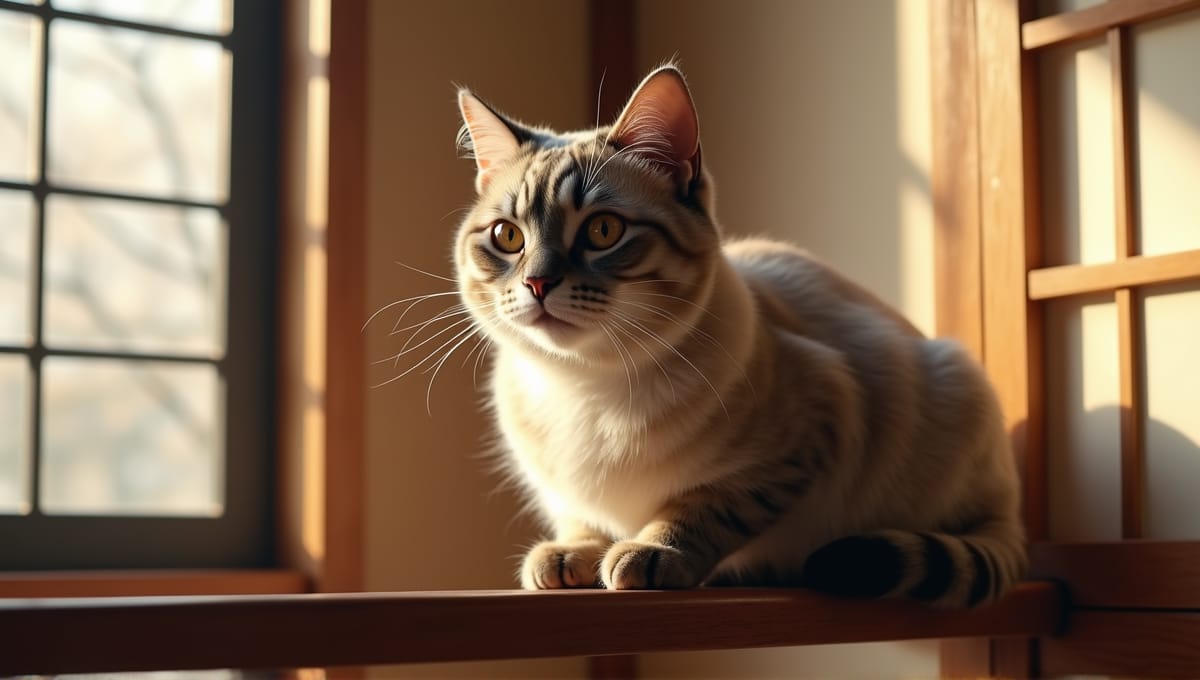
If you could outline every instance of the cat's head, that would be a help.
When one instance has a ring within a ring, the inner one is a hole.
[[[464,123],[459,142],[476,161],[476,201],[460,226],[455,249],[458,282],[463,301],[491,338],[504,344],[586,363],[640,363],[671,349],[691,331],[707,303],[720,246],[713,211],[711,181],[701,167],[698,116],[681,72],[669,65],[647,75],[613,126],[568,133],[530,127],[510,119],[463,89],[458,96]]]

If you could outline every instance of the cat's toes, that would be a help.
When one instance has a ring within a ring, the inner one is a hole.
[[[700,579],[695,576],[684,553],[672,547],[624,540],[612,546],[605,556],[601,568],[601,572],[605,586],[610,589],[686,588],[698,585]]]
[[[600,585],[597,570],[601,549],[599,544],[572,545],[549,542],[544,542],[537,545],[526,555],[522,569],[521,581],[523,589],[532,590],[595,587]]]

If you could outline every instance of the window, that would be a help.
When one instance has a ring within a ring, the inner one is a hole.
[[[276,3],[224,0],[52,0],[43,3],[0,1],[0,547],[0,569],[265,566],[273,560],[271,475],[275,233],[279,20]]]

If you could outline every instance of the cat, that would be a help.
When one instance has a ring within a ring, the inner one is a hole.
[[[612,126],[567,133],[521,124],[462,88],[457,97],[464,124],[458,142],[476,163],[475,202],[460,224],[453,253],[459,295],[474,324],[495,347],[489,390],[504,470],[515,479],[553,537],[530,548],[519,571],[523,588],[687,588],[702,585],[797,585],[849,597],[907,597],[945,607],[970,607],[995,599],[1022,576],[1027,563],[1016,470],[998,401],[981,369],[953,341],[928,339],[873,295],[794,246],[755,238],[724,240],[714,214],[714,182],[702,164],[697,111],[681,70],[669,63],[646,76]]]

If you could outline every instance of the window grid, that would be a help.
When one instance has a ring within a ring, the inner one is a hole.
[[[276,564],[274,531],[275,489],[273,485],[275,345],[278,139],[280,100],[280,5],[251,0],[233,3],[227,33],[215,34],[56,9],[45,0],[36,5],[0,0],[0,12],[38,19],[42,42],[33,48],[34,69],[31,114],[37,117],[30,148],[38,156],[30,165],[29,178],[0,180],[0,189],[28,192],[34,207],[27,285],[30,303],[23,342],[0,343],[0,357],[27,357],[26,408],[21,490],[24,514],[0,514],[0,545],[19,546],[20,550],[0,551],[0,570],[267,567]],[[218,166],[225,172],[213,201],[186,196],[182,187],[168,186],[166,195],[89,188],[70,181],[51,181],[48,166],[51,28],[58,20],[204,42],[219,46],[230,62],[220,88],[229,101]],[[163,366],[209,367],[217,381],[213,437],[220,514],[128,514],[122,510],[101,514],[43,510],[49,488],[42,485],[46,460],[41,422],[46,413],[43,398],[47,389],[46,358],[118,359],[126,365],[161,361]],[[209,210],[224,225],[214,310],[219,340],[210,352],[188,355],[191,349],[110,347],[90,349],[53,341],[47,347],[48,264],[47,202],[53,197],[119,200],[130,205]]]
[[[1115,260],[1109,263],[1038,267],[1029,269],[1027,299],[1030,303],[1094,292],[1108,292],[1114,296],[1118,322],[1121,538],[1137,539],[1143,536],[1145,496],[1145,379],[1140,360],[1144,353],[1145,339],[1142,335],[1142,299],[1137,290],[1145,286],[1200,278],[1200,250],[1187,250],[1164,255],[1144,256],[1137,254],[1138,221],[1134,180],[1138,170],[1133,151],[1134,87],[1132,72],[1132,26],[1191,8],[1188,0],[1168,0],[1156,8],[1106,3],[1087,9],[1023,22],[1023,50],[1027,53],[1064,42],[1103,33],[1106,37],[1111,67]]]
[[[212,202],[89,189],[52,183],[47,173],[50,49],[50,27],[55,20],[64,19],[155,34],[216,42],[230,51],[234,27],[227,35],[209,34],[82,13],[57,10],[47,3],[28,5],[0,1],[0,7],[40,17],[40,51],[38,67],[36,166],[35,183],[29,184],[0,180],[0,188],[31,191],[35,201],[34,242],[29,274],[32,285],[31,323],[27,346],[0,346],[0,352],[27,355],[29,362],[30,398],[26,424],[26,439],[29,454],[26,460],[26,515],[42,515],[42,479],[43,367],[46,357],[71,357],[133,361],[160,361],[215,366],[219,380],[224,380],[226,370],[225,351],[217,358],[137,351],[48,348],[44,343],[46,236],[46,203],[50,195],[111,199],[176,207],[216,209],[222,221],[228,222],[228,200]],[[218,455],[226,455],[223,446]]]

